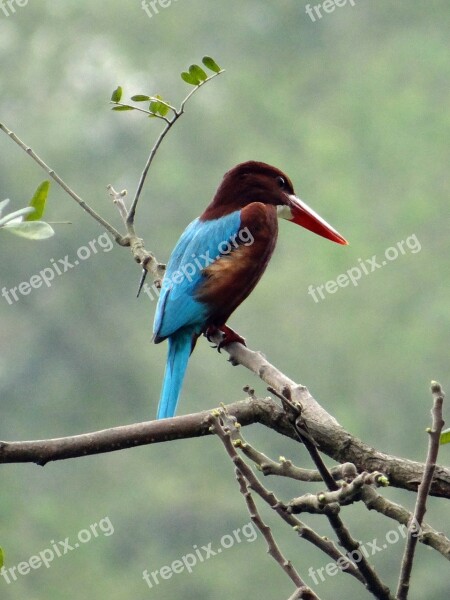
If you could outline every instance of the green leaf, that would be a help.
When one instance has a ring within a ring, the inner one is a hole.
[[[440,444],[442,445],[450,443],[450,428],[445,430],[441,433],[440,440]]]
[[[194,64],[189,67],[189,73],[198,80],[198,84],[199,83],[206,80],[207,79],[207,75],[203,69],[199,66],[195,64]]]
[[[29,222],[13,223],[9,223],[4,226],[3,229],[9,231],[14,234],[28,239],[37,240],[46,239],[54,235],[54,230],[48,223],[40,221],[27,221]]]
[[[198,83],[197,79],[187,72],[182,72],[181,74],[181,78],[187,83],[191,85],[197,86],[199,84]]]
[[[131,100],[137,102],[149,101],[150,99],[150,97],[145,95],[135,95],[131,97]]]
[[[166,116],[169,110],[169,108],[167,105],[160,103],[159,107],[159,111],[158,111],[161,116]]]
[[[149,110],[152,112],[160,115],[164,117],[168,112],[170,108],[163,103],[158,101],[158,100],[162,100],[162,96],[157,95],[153,97],[151,103],[150,101]]]
[[[3,567],[4,563],[4,553],[2,548],[0,546],[0,570]]]
[[[206,56],[202,58],[202,62],[206,67],[216,73],[218,73],[222,70],[220,66],[219,67],[212,57]]]
[[[121,86],[118,86],[113,92],[111,97],[111,101],[114,102],[120,102],[122,95],[122,93],[123,91]]]
[[[44,213],[47,198],[50,186],[50,181],[43,181],[38,187],[34,194],[29,206],[35,208],[34,212],[27,215],[24,220],[27,221],[36,221],[41,219]]]
[[[112,107],[112,110],[117,111],[123,111],[134,110],[134,107],[127,105],[123,106],[120,106]]]

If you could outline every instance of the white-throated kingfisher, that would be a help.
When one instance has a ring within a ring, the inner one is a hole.
[[[171,254],[163,281],[154,319],[154,342],[159,343],[167,338],[169,346],[163,385],[157,413],[157,419],[174,416],[189,358],[199,336],[204,333],[207,337],[219,330],[224,334],[219,348],[234,341],[244,343],[243,339],[226,325],[228,318],[254,288],[265,270],[274,250],[278,233],[278,218],[286,219],[339,244],[348,244],[341,235],[296,196],[290,179],[278,169],[262,162],[250,161],[238,165],[226,173],[212,201],[201,216],[188,225]]]

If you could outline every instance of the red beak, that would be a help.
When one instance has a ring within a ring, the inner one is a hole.
[[[330,225],[305,203],[295,196],[291,194],[289,197],[290,201],[289,206],[292,217],[287,219],[321,236],[339,244],[348,245],[347,240],[343,237]]]

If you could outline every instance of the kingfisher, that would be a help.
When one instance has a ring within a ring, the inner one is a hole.
[[[296,195],[291,180],[279,169],[262,162],[248,161],[237,165],[225,174],[211,202],[201,216],[189,224],[181,236],[170,257],[162,284],[155,314],[153,331],[155,344],[168,339],[168,352],[163,384],[156,419],[171,417],[175,414],[189,358],[200,335],[204,334],[208,339],[219,331],[222,335],[218,350],[233,342],[246,343],[242,337],[225,324],[230,316],[252,291],[264,272],[275,248],[278,232],[278,217],[288,220],[338,244],[349,244],[341,235]]]

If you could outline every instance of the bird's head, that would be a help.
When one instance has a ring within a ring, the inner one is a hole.
[[[262,162],[250,161],[238,165],[226,173],[211,203],[203,214],[202,219],[208,219],[218,218],[254,202],[258,202],[276,206],[278,218],[283,218],[337,243],[345,245],[349,243],[340,234],[305,203],[296,196],[291,179],[278,169]]]

